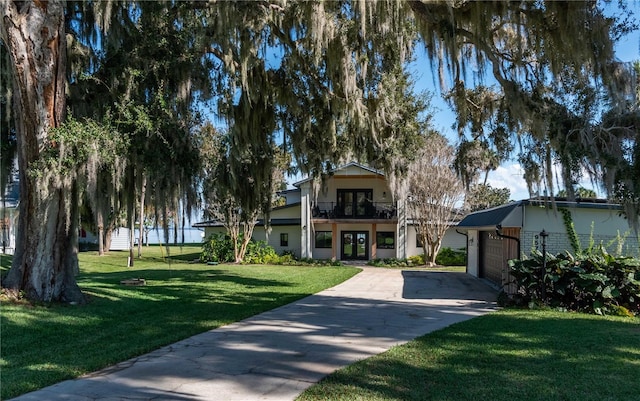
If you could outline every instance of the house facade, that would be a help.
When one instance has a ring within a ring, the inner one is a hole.
[[[547,252],[557,254],[566,251],[573,252],[565,221],[567,213],[581,244],[582,248],[587,248],[592,240],[596,246],[603,245],[609,253],[638,257],[638,238],[630,228],[629,223],[621,213],[622,209],[620,205],[609,203],[605,200],[589,199],[574,201],[558,198],[553,203],[548,199],[531,199],[514,202],[498,207],[469,214],[462,219],[456,229],[467,234],[467,273],[477,277],[484,278],[508,292],[515,291],[509,271],[508,264],[509,259],[519,259],[529,254],[533,248],[542,251],[543,243]]]
[[[267,235],[263,221],[259,221],[255,228],[253,236],[254,240],[264,240],[279,253],[288,252],[299,258],[366,261],[378,258],[395,258],[402,259],[423,253],[423,249],[416,236],[416,232],[406,214],[404,199],[394,199],[386,177],[381,171],[353,162],[331,171],[323,183],[315,182],[311,177],[292,184],[296,188],[279,193],[286,198],[286,205],[272,209],[270,218],[271,232]],[[465,237],[450,229],[443,240],[443,247],[462,248],[466,245]],[[214,232],[225,232],[220,222],[210,221],[195,224],[194,227],[204,228],[207,237]]]

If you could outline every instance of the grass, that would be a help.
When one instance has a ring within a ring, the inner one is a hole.
[[[640,400],[640,318],[606,317],[569,313],[509,309],[470,320],[427,335],[378,355],[341,369],[305,391],[297,400],[396,400],[473,401],[480,400],[503,401],[521,400],[594,401],[612,400],[623,401]]]
[[[209,265],[186,263],[199,256],[199,247],[171,248],[171,263],[164,262],[159,247],[144,248],[144,259],[136,259],[133,268],[126,268],[128,252],[113,252],[107,256],[100,257],[93,253],[81,253],[78,283],[91,300],[87,305],[75,306],[62,305],[34,306],[3,301],[0,317],[1,342],[0,375],[0,399],[6,399],[102,368],[201,332],[230,323],[291,302],[341,282],[357,273],[358,269],[347,267],[316,267]],[[120,279],[145,278],[147,285],[139,287],[120,286]],[[8,257],[4,256],[1,264],[6,266]]]

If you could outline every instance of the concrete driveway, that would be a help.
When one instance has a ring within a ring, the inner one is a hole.
[[[66,381],[19,397],[15,400],[198,400],[292,400],[308,387],[333,371],[357,361],[374,355],[424,334],[495,310],[496,291],[480,280],[463,273],[408,271],[364,267],[362,272],[342,284],[290,304],[224,327],[206,332],[98,372],[73,380]]]

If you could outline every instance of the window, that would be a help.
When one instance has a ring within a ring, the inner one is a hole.
[[[416,247],[418,248],[422,248],[424,243],[422,235],[418,233],[416,233]]]
[[[395,249],[395,232],[377,232],[376,237],[377,249]]]
[[[319,231],[315,233],[315,247],[318,248],[332,248],[332,232],[330,231]]]
[[[286,247],[287,245],[288,247],[288,233],[281,233],[280,236],[280,246]]]
[[[374,217],[375,213],[375,208],[372,201],[373,197],[373,189],[337,189],[337,204],[335,214],[339,217]]]

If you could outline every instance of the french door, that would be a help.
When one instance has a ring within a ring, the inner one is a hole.
[[[340,189],[337,192],[337,204],[338,202],[337,213],[338,217],[348,217],[352,218],[363,217],[371,217],[373,208],[372,197],[373,191],[370,189],[357,189],[352,190]]]
[[[342,233],[341,260],[368,260],[369,252],[369,233],[365,231],[343,231]]]

